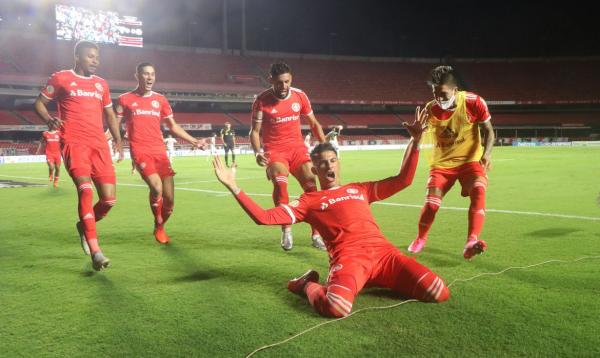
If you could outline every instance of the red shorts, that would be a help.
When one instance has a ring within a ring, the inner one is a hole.
[[[457,179],[458,179],[463,189],[461,193],[462,196],[468,196],[468,194],[465,190],[465,185],[469,184],[477,177],[484,177],[487,185],[487,175],[482,165],[478,162],[470,162],[454,168],[439,168],[431,169],[429,178],[427,184],[427,188],[439,188],[444,194],[448,192],[454,184]]]
[[[309,153],[306,146],[302,145],[294,148],[286,148],[282,150],[278,151],[274,150],[270,150],[266,152],[269,161],[268,166],[275,162],[283,164],[290,172],[294,173],[296,170],[298,168],[304,164],[311,161]]]
[[[46,153],[46,160],[48,164],[54,164],[57,166],[61,165],[62,159],[60,152],[57,153]]]
[[[391,245],[385,247],[369,249],[365,249],[355,254],[348,253],[331,262],[329,276],[327,282],[327,291],[341,297],[350,307],[355,297],[364,286],[375,286],[388,288],[406,298],[412,298],[423,299],[419,295],[419,288],[420,280],[427,275],[438,277],[426,267],[417,262],[412,258],[403,255],[398,248]]]
[[[94,147],[79,143],[63,143],[62,150],[62,155],[65,161],[65,165],[69,173],[72,178],[80,177],[84,176],[89,177],[100,183],[107,184],[116,184],[115,172],[108,146],[98,147]]]
[[[162,178],[173,176],[175,175],[168,157],[165,151],[158,154],[145,154],[143,153],[139,154],[136,152],[132,152],[133,160],[137,169],[143,177],[147,177],[153,174],[158,174]]]

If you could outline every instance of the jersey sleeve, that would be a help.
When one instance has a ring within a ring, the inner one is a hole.
[[[105,90],[103,93],[102,104],[104,108],[107,108],[112,106],[112,100],[110,94],[110,90],[108,85],[106,81],[105,82],[104,80],[102,84],[105,89]]]
[[[167,118],[168,117],[173,116],[173,111],[166,97],[162,96],[161,99],[161,119]]]
[[[472,116],[472,122],[477,123],[482,123],[487,121],[491,119],[491,115],[488,108],[487,104],[483,98],[477,95],[474,99],[470,100],[470,99],[467,100],[467,104],[469,111]]]
[[[361,183],[368,196],[369,203],[376,201],[383,200],[397,193],[412,184],[418,163],[419,152],[417,144],[416,146],[412,140],[407,149],[399,173],[396,175],[382,180],[370,182]]]
[[[301,204],[302,200],[295,201],[289,204],[285,204],[266,210],[261,207],[244,192],[240,191],[235,197],[239,204],[256,224],[261,225],[290,225],[303,220],[306,212],[306,205]]]
[[[303,92],[299,92],[299,96],[301,101],[301,114],[304,115],[310,115],[314,112],[313,111],[310,101],[307,95]]]
[[[124,117],[125,113],[126,103],[125,102],[124,96],[120,96],[118,99],[116,108],[115,109],[116,115],[119,117]]]
[[[252,109],[251,120],[258,122],[260,122],[263,120],[257,120],[257,114],[258,112],[262,112],[263,110],[262,102],[258,96],[254,101],[252,105]]]
[[[49,78],[45,86],[41,91],[41,95],[47,99],[52,100],[56,99],[57,95],[61,88],[60,80],[58,74],[59,73],[53,73]]]

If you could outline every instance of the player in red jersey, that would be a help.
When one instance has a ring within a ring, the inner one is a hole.
[[[272,87],[258,95],[252,106],[252,121],[250,139],[258,165],[266,166],[267,176],[273,183],[274,187],[272,196],[275,205],[287,204],[289,200],[287,189],[288,177],[290,173],[296,178],[305,192],[316,191],[315,178],[311,171],[310,155],[304,143],[301,131],[300,118],[305,117],[313,134],[321,142],[325,142],[325,136],[321,126],[315,117],[308,97],[304,92],[291,86],[292,82],[292,75],[290,67],[284,63],[273,63],[270,70],[270,80]],[[293,246],[293,239],[290,224],[282,226],[281,246],[285,250],[291,250]],[[313,246],[321,249],[325,249],[322,239],[317,231],[313,227],[312,234]],[[264,145],[264,150],[261,146],[261,138]]]
[[[116,109],[119,120],[125,118],[131,150],[132,160],[135,164],[143,179],[147,184],[150,190],[149,200],[151,209],[154,216],[154,237],[160,244],[166,244],[171,241],[163,228],[173,211],[174,205],[174,183],[173,178],[175,174],[164,148],[163,137],[161,130],[161,120],[167,125],[171,133],[199,148],[204,149],[204,142],[191,136],[175,122],[172,110],[166,97],[151,90],[156,81],[155,67],[150,63],[140,63],[136,68],[135,76],[138,82],[136,90],[120,95]]]
[[[427,196],[419,220],[417,237],[408,247],[408,252],[419,253],[425,245],[428,233],[444,196],[458,179],[462,187],[461,196],[470,196],[470,205],[468,213],[468,230],[466,243],[463,249],[463,258],[469,259],[485,250],[488,244],[479,237],[482,230],[485,217],[485,196],[488,179],[487,173],[491,168],[491,153],[495,137],[488,108],[484,100],[476,94],[458,90],[457,83],[452,67],[448,66],[439,66],[432,70],[430,82],[434,98],[426,107],[428,114],[427,122],[428,128],[424,136],[424,142],[431,149],[427,150],[431,170],[427,186]]]
[[[291,224],[304,221],[314,225],[323,236],[330,258],[330,270],[326,285],[318,284],[319,274],[312,269],[300,277],[289,281],[288,288],[292,292],[306,295],[310,303],[320,315],[331,317],[343,317],[350,314],[355,296],[365,285],[387,287],[407,298],[412,298],[427,302],[442,302],[449,298],[450,292],[442,279],[426,267],[405,256],[385,238],[374,219],[369,206],[372,202],[385,199],[410,185],[414,177],[419,157],[418,146],[426,117],[426,111],[417,108],[416,119],[411,125],[404,124],[413,137],[406,150],[399,174],[383,180],[340,185],[340,168],[335,149],[330,143],[319,144],[312,151],[313,172],[319,179],[321,190],[302,194],[298,200],[264,211],[237,186],[234,174],[225,168],[217,156],[214,160],[215,172],[218,178],[234,195],[242,207],[255,222],[262,225]]]
[[[61,162],[60,141],[60,135],[55,126],[51,126],[48,131],[44,131],[42,134],[42,138],[40,144],[37,149],[36,153],[38,153],[43,144],[45,147],[45,151],[46,159],[49,171],[49,186],[52,182],[54,187],[58,186]]]
[[[113,111],[109,88],[105,80],[95,75],[99,62],[99,47],[90,41],[81,41],[76,44],[74,51],[75,65],[74,69],[55,72],[49,79],[35,103],[35,112],[49,125],[60,129],[62,155],[65,161],[65,165],[78,190],[78,204],[79,221],[77,225],[81,240],[82,247],[85,253],[91,255],[93,268],[98,271],[109,266],[109,259],[104,256],[99,246],[95,223],[105,217],[116,201],[116,184],[115,173],[103,129],[103,114],[105,117],[122,160],[122,145],[117,121]],[[47,106],[51,100],[56,100],[58,105],[58,117],[54,117],[49,114]],[[98,192],[99,201],[92,206],[94,184]]]

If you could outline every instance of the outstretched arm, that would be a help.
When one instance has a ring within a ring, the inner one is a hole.
[[[204,150],[205,144],[205,140],[203,139],[199,140],[192,136],[186,131],[178,124],[174,120],[173,116],[170,116],[165,119],[165,122],[170,132],[177,137],[182,139],[193,145],[195,147]]]
[[[410,124],[404,122],[403,125],[411,135],[411,139],[406,149],[400,170],[398,174],[383,180],[378,181],[373,184],[373,192],[371,197],[371,201],[383,200],[395,194],[412,184],[418,163],[419,151],[419,145],[421,137],[426,125],[427,116],[427,112],[426,108],[417,107],[415,113],[415,120]]]
[[[294,223],[293,217],[290,213],[290,208],[282,205],[277,207],[266,210],[262,208],[253,200],[242,191],[237,185],[235,178],[235,174],[229,169],[224,166],[219,156],[215,156],[213,160],[213,166],[217,177],[220,182],[231,191],[240,205],[257,225],[289,225]]]

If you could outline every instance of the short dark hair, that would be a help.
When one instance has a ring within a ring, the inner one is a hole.
[[[139,74],[140,74],[143,68],[149,66],[153,68],[154,69],[156,69],[154,65],[151,63],[147,62],[143,62],[136,65],[136,73]]]
[[[333,151],[336,155],[337,157],[337,151],[332,144],[328,142],[324,142],[319,144],[315,146],[311,152],[310,156],[312,160],[317,159],[319,159],[318,158],[322,152],[329,151]]]
[[[93,49],[99,50],[99,48],[97,44],[93,42],[85,40],[79,40],[81,41],[77,42],[74,48],[74,55],[77,56],[81,53],[82,50],[90,48],[95,48]]]
[[[430,75],[430,79],[428,82],[429,85],[437,86],[444,85],[448,85],[457,86],[457,80],[454,74],[454,69],[450,66],[438,66],[431,71]]]
[[[273,78],[278,77],[278,76],[283,74],[288,73],[292,74],[292,71],[289,65],[282,61],[280,61],[272,64],[271,63],[270,72],[270,76]]]

